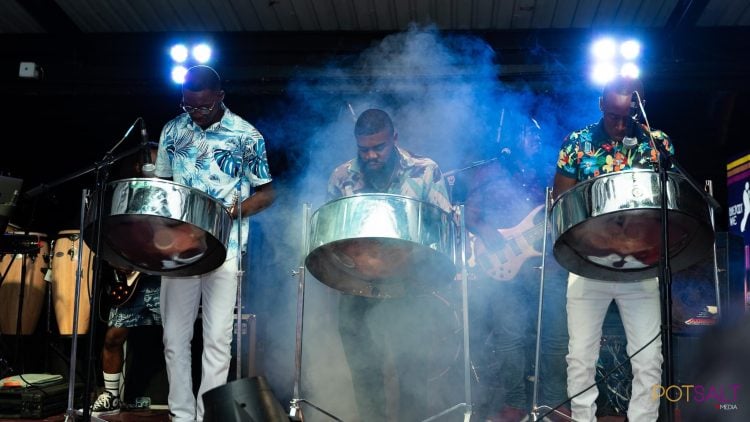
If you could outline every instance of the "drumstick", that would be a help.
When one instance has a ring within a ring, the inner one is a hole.
[[[239,196],[237,192],[235,191],[232,198],[231,205],[229,208],[230,215],[234,218],[234,216]]]

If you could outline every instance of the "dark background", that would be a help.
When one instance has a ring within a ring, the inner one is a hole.
[[[177,16],[158,16],[173,25],[139,25],[151,18],[142,2],[132,2],[136,15],[123,14],[122,23],[129,28],[108,27],[106,17],[119,13],[110,2],[19,1],[4,4],[24,8],[36,23],[0,19],[0,115],[3,123],[0,173],[23,178],[25,190],[48,185],[46,193],[24,200],[13,220],[27,229],[50,234],[77,227],[81,190],[95,188],[94,172],[75,178],[69,177],[96,166],[139,116],[144,117],[151,140],[156,141],[164,123],[179,113],[180,91],[169,79],[168,49],[175,40],[210,39],[217,54],[212,64],[222,76],[230,109],[257,126],[266,138],[270,165],[279,197],[276,204],[254,223],[245,294],[246,311],[257,315],[258,371],[269,376],[278,397],[289,399],[293,380],[296,280],[288,275],[299,264],[299,242],[277,233],[294,231],[302,199],[298,181],[312,169],[319,171],[317,184],[320,188],[333,167],[315,162],[318,153],[328,151],[315,137],[342,113],[342,107],[368,83],[367,70],[358,68],[360,54],[408,27],[409,18],[399,18],[399,25],[369,24],[361,15],[335,15],[340,24],[326,29],[306,30],[269,19],[256,28],[227,29],[200,14],[199,2],[156,2],[155,7],[170,8]],[[718,231],[726,230],[726,162],[749,151],[746,129],[750,116],[750,32],[745,1],[629,1],[575,1],[578,13],[592,12],[593,19],[555,27],[510,24],[504,27],[480,25],[476,19],[463,26],[458,18],[437,20],[440,33],[448,37],[472,37],[483,41],[493,51],[497,82],[505,94],[522,93],[533,98],[530,108],[543,125],[546,146],[554,149],[566,133],[598,118],[597,89],[588,82],[588,46],[597,35],[609,33],[638,37],[643,42],[647,111],[652,125],[669,133],[675,143],[679,162],[698,183],[712,179],[717,199],[724,208],[716,214]],[[546,6],[561,12],[564,2],[513,1],[514,17]],[[380,93],[396,97],[423,83],[423,76],[415,74],[413,78],[389,77],[404,90]],[[36,62],[44,72],[39,79],[18,78],[20,61]],[[457,144],[480,145],[494,141],[492,130],[485,130],[485,139],[475,139],[473,134],[454,140]],[[330,293],[309,276],[312,297],[330,300]],[[328,330],[325,311],[309,305],[306,311]],[[459,3],[468,7],[497,2],[437,3],[454,13]],[[471,76],[474,64],[468,59],[452,68]],[[92,11],[66,14],[59,5],[74,4]],[[438,161],[445,172],[462,165],[461,159]],[[117,151],[135,146],[140,141],[135,130]],[[252,2],[269,8],[288,7],[289,1]],[[618,16],[629,7],[638,7],[639,13],[623,21]],[[331,155],[354,156],[354,145],[344,152],[329,146]],[[352,6],[367,10],[361,1],[321,3]],[[318,100],[314,108],[298,100],[308,96]],[[413,7],[416,22],[430,22]],[[478,158],[491,158],[493,151],[479,151]],[[538,164],[550,168],[555,161],[547,160]],[[389,79],[387,70],[377,69],[385,79]],[[454,75],[437,75],[448,82]],[[315,370],[318,361],[306,361]]]
[[[156,140],[163,124],[179,112],[180,92],[169,80],[168,50],[173,34],[121,34],[23,35],[7,34],[0,37],[0,81],[5,125],[0,171],[25,179],[26,190],[42,184],[53,184],[100,161],[139,115],[145,119],[151,140]],[[725,202],[725,163],[748,148],[743,129],[748,115],[748,43],[750,31],[743,27],[696,29],[677,34],[661,30],[639,31],[645,50],[646,109],[652,125],[668,132],[676,143],[680,162],[700,184],[707,179],[713,180],[718,200]],[[216,33],[199,35],[212,40],[217,49],[216,66],[224,78],[228,107],[256,125],[266,135],[272,171],[277,181],[292,180],[305,170],[307,156],[303,140],[313,136],[317,124],[334,115],[339,103],[327,110],[298,110],[287,93],[289,81],[304,81],[309,92],[324,102],[347,96],[357,77],[341,78],[332,73],[327,75],[325,66],[332,62],[345,64],[388,33],[317,33]],[[556,114],[553,144],[580,122],[592,121],[574,114],[585,108],[596,115],[596,88],[587,82],[587,50],[592,31],[544,31],[476,32],[467,33],[486,41],[495,52],[498,65],[498,81],[508,90],[529,92],[553,107],[546,112]],[[50,232],[75,222],[80,188],[92,185],[93,179],[90,175],[62,185],[37,199],[31,228]],[[18,78],[19,61],[34,61],[42,67],[44,76],[38,80]],[[118,151],[134,146],[139,140],[135,130]],[[726,227],[726,211],[717,214],[719,227]],[[295,122],[294,131],[281,128],[290,117]]]

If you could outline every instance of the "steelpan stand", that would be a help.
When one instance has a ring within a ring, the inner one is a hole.
[[[236,315],[236,334],[235,338],[236,344],[236,380],[242,379],[242,289],[242,285],[244,277],[242,247],[242,233],[243,229],[242,214],[242,197],[241,188],[242,174],[240,174],[240,181],[238,184],[235,199],[237,206],[238,235],[237,258],[237,270],[236,274],[237,282]],[[244,153],[240,168],[244,169]],[[250,229],[248,220],[248,243],[249,243]],[[247,250],[249,251],[249,244]]]
[[[541,344],[544,289],[547,251],[547,242],[549,235],[550,208],[552,201],[552,189],[547,187],[545,193],[545,205],[543,239],[542,244],[540,272],[540,280],[538,304],[534,366],[534,374],[532,400],[530,416],[532,421],[537,421],[552,413],[571,421],[574,420],[563,413],[556,410],[561,404],[554,408],[544,405],[538,405],[538,399],[540,372],[540,358]],[[528,420],[528,417],[523,420]]]
[[[443,411],[424,420],[423,422],[428,422],[433,421],[458,409],[464,408],[464,422],[469,422],[472,414],[471,387],[471,364],[469,338],[468,299],[468,273],[466,259],[466,233],[464,205],[459,205],[457,211],[459,219],[459,246],[461,260],[462,300],[463,343],[464,373],[464,402],[455,405]]]
[[[305,256],[309,248],[308,241],[311,203],[304,202],[302,212],[301,249],[301,257],[299,265],[296,270],[292,270],[292,276],[298,277],[295,349],[295,373],[293,391],[293,397],[290,403],[289,419],[295,421],[304,421],[304,417],[301,404],[304,403],[325,415],[336,421],[343,422],[342,420],[318,406],[303,398],[300,398],[301,392],[301,385],[302,348],[303,332],[304,298],[305,288]]]

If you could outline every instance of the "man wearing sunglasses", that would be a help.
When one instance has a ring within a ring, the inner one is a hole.
[[[161,288],[161,312],[164,331],[163,337],[169,384],[168,402],[173,421],[202,421],[204,410],[201,397],[204,392],[226,383],[230,363],[233,320],[237,292],[238,242],[245,251],[247,241],[248,217],[270,206],[275,199],[266,154],[264,138],[257,129],[227,108],[223,102],[225,94],[221,87],[220,76],[210,67],[201,65],[188,69],[182,88],[182,114],[167,123],[161,132],[155,175],[204,192],[224,204],[229,210],[234,222],[227,248],[227,258],[222,266],[205,274],[189,277],[163,277]],[[193,395],[190,344],[200,303],[202,310],[203,346],[201,380],[197,398]],[[242,215],[242,239],[238,238],[237,218]],[[241,203],[237,199],[237,187],[241,188]]]

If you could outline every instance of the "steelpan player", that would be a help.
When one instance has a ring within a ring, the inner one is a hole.
[[[360,421],[383,421],[387,420],[416,421],[430,416],[430,392],[426,389],[431,372],[429,354],[430,333],[425,333],[435,321],[431,318],[429,297],[404,296],[399,298],[382,298],[345,294],[339,296],[339,331],[352,378],[357,409]],[[443,177],[436,163],[431,159],[415,155],[398,146],[398,134],[389,115],[381,109],[367,109],[357,118],[354,130],[357,148],[357,157],[338,166],[330,176],[327,191],[329,200],[365,193],[379,193],[396,194],[432,204],[449,214],[451,207]],[[387,410],[392,407],[387,402],[386,386],[388,382],[385,374],[387,361],[392,361],[398,381],[398,405],[393,414]]]
[[[632,390],[627,415],[630,421],[657,421],[659,402],[651,397],[652,386],[661,384],[662,362],[660,331],[661,319],[659,286],[657,278],[625,282],[589,278],[570,272],[568,279],[567,304],[569,347],[567,358],[567,388],[569,397],[577,394],[594,384],[604,318],[610,303],[614,300],[621,316],[627,340],[627,352],[630,357],[640,348],[649,345],[632,358]],[[631,147],[623,141],[632,125],[631,98],[635,90],[643,98],[643,85],[639,79],[617,78],[604,87],[598,104],[603,117],[596,123],[570,133],[563,142],[559,153],[553,191],[556,198],[579,183],[602,175],[639,168],[650,169],[658,155],[648,140],[649,136],[641,126],[635,125],[636,133],[641,140]],[[577,421],[595,421],[598,389],[592,388],[571,400],[572,418]],[[612,226],[605,235],[615,249],[627,233],[618,232],[629,227]],[[653,130],[650,135],[654,142],[661,142],[671,155],[674,150],[669,138],[664,132]],[[631,229],[640,232],[633,222]]]
[[[234,222],[227,248],[226,261],[218,268],[203,275],[183,277],[163,276],[161,287],[161,313],[164,332],[163,337],[169,385],[168,402],[173,421],[202,421],[204,411],[202,393],[226,383],[230,364],[233,321],[237,290],[237,260],[238,242],[244,250],[247,242],[247,217],[269,207],[275,198],[266,156],[265,140],[257,129],[227,108],[224,103],[225,96],[218,73],[210,67],[201,65],[189,68],[182,86],[182,114],[166,123],[161,133],[155,172],[156,177],[166,178],[206,193],[227,207]],[[201,383],[197,397],[193,394],[190,345],[194,322],[198,314],[199,304],[202,305],[203,347]],[[243,217],[242,226],[243,238],[239,240],[237,227],[239,214]],[[242,202],[237,204],[236,194],[240,186]]]

